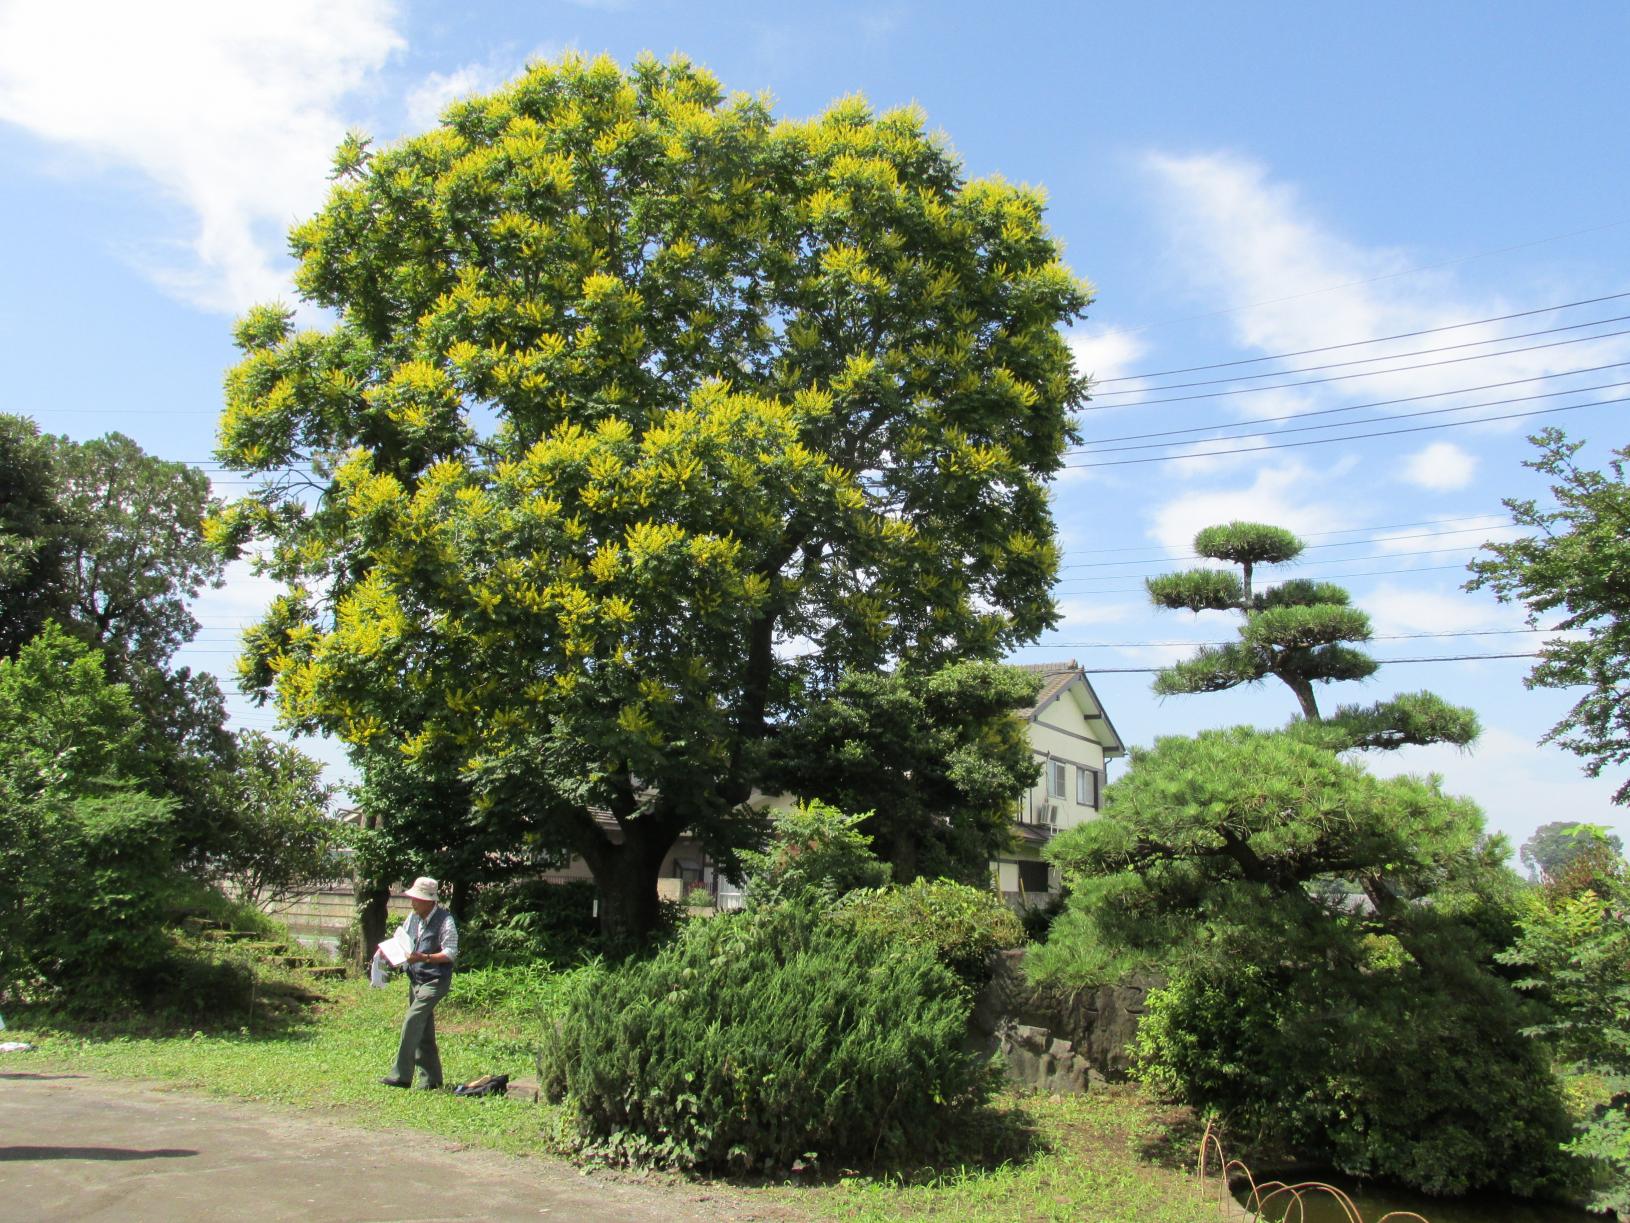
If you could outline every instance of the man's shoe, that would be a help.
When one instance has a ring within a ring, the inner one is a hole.
[[[405,1089],[410,1087],[410,1084],[398,1081],[388,1077],[384,1077],[379,1080],[381,1084],[386,1086]]]
[[[422,1089],[430,1091],[437,1091],[443,1088],[443,1082],[437,1082],[435,1083],[425,1083]]]

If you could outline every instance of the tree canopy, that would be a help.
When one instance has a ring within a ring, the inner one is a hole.
[[[1570,442],[1563,430],[1551,428],[1529,438],[1541,453],[1523,465],[1551,479],[1552,505],[1543,507],[1532,499],[1505,499],[1515,525],[1536,532],[1513,542],[1484,544],[1488,557],[1472,562],[1469,590],[1490,589],[1500,601],[1522,603],[1530,626],[1581,635],[1547,639],[1525,683],[1530,687],[1587,689],[1564,718],[1549,730],[1542,742],[1555,742],[1585,759],[1586,774],[1598,777],[1604,768],[1630,760],[1630,587],[1622,576],[1630,570],[1630,492],[1624,470],[1630,447],[1616,450],[1606,472],[1584,468],[1574,461],[1584,442]],[[1630,803],[1629,779],[1616,789],[1614,802]]]
[[[1475,714],[1427,692],[1403,694],[1388,701],[1339,707],[1328,720],[1321,717],[1314,685],[1369,678],[1378,669],[1375,660],[1355,646],[1371,638],[1369,616],[1352,605],[1348,591],[1332,583],[1293,578],[1264,589],[1254,585],[1258,566],[1291,562],[1303,552],[1303,542],[1290,531],[1274,525],[1235,521],[1203,528],[1193,539],[1197,555],[1237,565],[1239,574],[1217,568],[1197,568],[1146,579],[1146,589],[1154,605],[1174,610],[1238,612],[1241,617],[1238,643],[1201,647],[1193,656],[1159,671],[1153,686],[1158,696],[1217,692],[1275,677],[1293,692],[1306,722],[1327,724],[1333,746],[1385,749],[1440,742],[1468,745],[1480,732]]]
[[[1040,681],[1028,672],[991,663],[969,661],[923,675],[903,671],[845,676],[828,699],[817,703],[775,739],[771,751],[770,784],[806,798],[819,798],[845,811],[869,811],[862,828],[901,884],[921,876],[949,876],[987,884],[990,859],[1009,847],[1016,797],[1035,780],[1038,769],[1025,728],[1015,712],[1033,702]]]
[[[49,439],[41,437],[33,421],[0,413],[0,519],[0,658],[10,658],[53,616],[63,611],[69,541],[67,518],[61,503],[61,474]]]
[[[267,487],[220,519],[219,542],[267,541],[266,569],[290,585],[250,641],[243,677],[294,722],[469,782],[473,803],[523,836],[581,853],[605,891],[607,920],[637,929],[655,920],[654,874],[668,845],[687,827],[721,856],[734,852],[768,732],[845,671],[993,656],[1052,623],[1056,555],[1044,479],[1058,468],[1084,388],[1057,328],[1083,313],[1089,290],[1063,267],[1034,189],[970,179],[914,109],[878,114],[854,97],[807,121],[776,119],[764,100],[725,93],[710,74],[685,62],[567,59],[536,65],[505,89],[452,106],[435,130],[376,153],[358,138],[341,147],[328,205],[292,232],[301,295],[336,312],[333,328],[298,332],[282,307],[252,310],[236,331],[245,356],[230,374],[218,452],[230,465],[267,474]]]
[[[1561,878],[1574,861],[1590,855],[1599,847],[1608,849],[1612,854],[1621,854],[1624,848],[1620,838],[1592,825],[1578,821],[1552,821],[1540,826],[1519,848],[1519,859],[1537,881],[1551,883]]]

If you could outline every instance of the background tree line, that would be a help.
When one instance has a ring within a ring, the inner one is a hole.
[[[228,885],[237,894],[275,897],[295,886],[336,873],[340,831],[327,812],[333,793],[314,760],[268,735],[227,729],[223,697],[213,677],[175,664],[175,654],[199,629],[187,605],[207,587],[220,585],[225,560],[204,541],[204,520],[216,507],[205,476],[183,464],[158,460],[118,433],[83,443],[41,434],[29,419],[0,415],[0,819],[5,826],[0,885],[15,933],[0,951],[0,989],[61,992],[92,1005],[160,987],[166,970],[165,922],[197,899],[196,887]]]

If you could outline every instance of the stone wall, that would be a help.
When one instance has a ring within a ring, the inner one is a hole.
[[[1149,991],[1160,983],[1152,978],[1133,978],[1116,985],[1067,991],[1034,987],[1023,977],[1023,950],[1001,952],[994,958],[991,980],[978,997],[970,1022],[971,1038],[981,1051],[1003,1055],[1011,1081],[1037,1089],[1061,1093],[1086,1091],[1092,1081],[1117,1080],[1127,1077],[1130,1044]]]

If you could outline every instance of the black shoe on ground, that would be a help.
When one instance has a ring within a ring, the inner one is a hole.
[[[411,1084],[401,1082],[388,1077],[384,1077],[379,1080],[381,1084],[386,1086],[407,1089]]]

